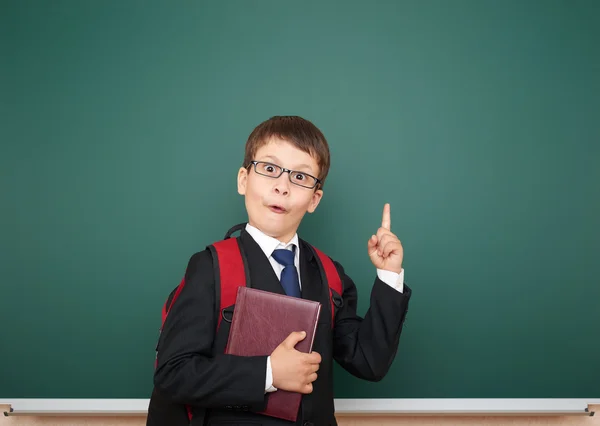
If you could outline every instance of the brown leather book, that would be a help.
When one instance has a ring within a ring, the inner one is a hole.
[[[313,343],[321,307],[320,303],[312,301],[245,287],[239,287],[227,345],[225,353],[240,356],[269,356],[293,331],[306,331],[306,337],[296,345],[295,349],[301,352],[310,353]],[[266,408],[261,414],[292,421],[296,421],[302,394],[283,390],[278,390],[267,394]]]

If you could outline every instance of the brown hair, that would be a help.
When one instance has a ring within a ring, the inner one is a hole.
[[[271,137],[275,136],[292,144],[297,148],[307,153],[315,158],[319,167],[319,174],[318,178],[321,180],[320,187],[322,187],[324,183],[328,173],[330,165],[330,154],[328,144],[322,132],[311,122],[303,118],[296,116],[274,116],[258,125],[252,132],[248,138],[245,148],[245,153],[243,166],[247,167],[253,159],[258,149],[267,143]]]

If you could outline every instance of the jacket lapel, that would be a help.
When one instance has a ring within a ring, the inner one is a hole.
[[[299,239],[299,243],[301,247],[300,254],[300,262],[301,293],[303,299],[311,300],[321,302],[323,295],[323,286],[319,268],[313,253],[309,245],[303,240]]]
[[[257,289],[280,294],[286,294],[270,263],[264,252],[248,232],[243,229],[240,234],[240,240],[247,259],[247,264],[250,270],[250,286]]]

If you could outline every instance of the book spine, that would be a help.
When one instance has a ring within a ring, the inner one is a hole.
[[[320,316],[321,305],[320,302],[316,309],[315,316],[314,327],[312,331],[309,354],[313,352],[312,351],[314,341],[316,334],[316,328],[317,330],[319,316]]]

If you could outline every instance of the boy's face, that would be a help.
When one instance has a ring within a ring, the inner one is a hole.
[[[285,243],[289,242],[296,232],[305,213],[311,213],[315,211],[323,195],[323,191],[302,187],[292,183],[287,172],[282,173],[277,179],[256,173],[254,164],[247,168],[241,167],[238,173],[238,193],[245,196],[245,203],[248,214],[250,225],[254,226],[266,234]],[[315,177],[319,176],[320,171],[316,161],[312,156],[295,147],[287,141],[274,137],[258,149],[253,160],[267,162],[288,169],[309,174]]]

